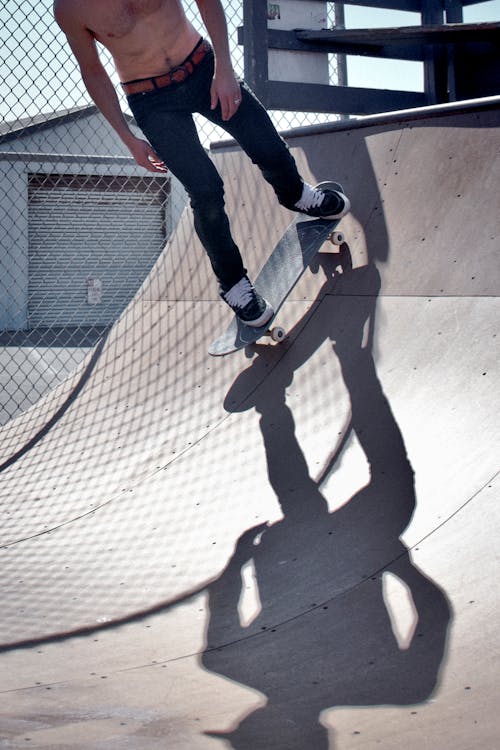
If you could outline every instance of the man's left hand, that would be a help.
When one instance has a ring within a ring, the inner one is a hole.
[[[220,102],[222,118],[225,121],[229,120],[237,111],[241,103],[241,90],[240,85],[236,79],[232,70],[228,73],[215,73],[211,87],[211,109],[214,110]]]

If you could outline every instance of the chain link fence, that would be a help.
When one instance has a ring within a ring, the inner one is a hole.
[[[0,84],[0,246],[2,274],[0,280],[0,425],[28,408],[76,368],[125,309],[147,275],[175,227],[186,202],[184,191],[174,178],[152,175],[139,168],[90,100],[66,39],[54,20],[51,0],[36,2],[8,0],[0,4],[0,34],[2,73]],[[223,1],[227,16],[234,64],[238,74],[243,75],[243,48],[237,44],[237,28],[242,25],[242,1]],[[332,120],[332,115],[291,112],[270,112],[278,130]],[[201,139],[207,146],[225,135],[209,122],[198,121]],[[184,3],[189,17],[202,32],[195,2]],[[101,50],[102,60],[114,83],[119,84],[107,51]],[[330,82],[338,81],[335,57],[330,56]],[[335,4],[328,3],[328,25],[334,24]],[[124,96],[120,93],[122,106],[133,127]]]

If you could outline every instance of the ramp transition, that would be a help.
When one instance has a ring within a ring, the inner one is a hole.
[[[499,309],[500,101],[493,99],[293,132],[288,140],[307,180],[339,179],[352,198],[353,213],[341,223],[347,240],[340,253],[326,245],[282,312],[289,339],[216,360],[207,355],[207,345],[228,320],[188,213],[134,301],[83,367],[33,408],[0,430],[2,537],[1,691],[0,748],[154,749],[322,750],[496,747],[499,730],[497,703],[498,603]],[[228,210],[251,273],[255,275],[292,216],[276,204],[261,176],[233,144],[224,144],[212,153],[225,178]]]

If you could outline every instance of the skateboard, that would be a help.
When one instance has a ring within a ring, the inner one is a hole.
[[[341,245],[344,241],[343,234],[335,229],[341,219],[309,219],[299,214],[289,226],[279,241],[255,280],[255,286],[259,293],[267,299],[274,311],[273,317],[262,327],[249,326],[235,316],[226,330],[209,346],[208,353],[213,356],[223,356],[236,351],[254,343],[264,336],[268,336],[275,342],[281,342],[287,333],[279,326],[273,327],[273,323],[281,307],[305,271],[323,243],[329,239],[334,245]],[[317,186],[343,191],[342,185],[334,182],[322,182]]]

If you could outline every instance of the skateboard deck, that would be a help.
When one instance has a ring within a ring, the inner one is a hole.
[[[253,327],[247,325],[235,316],[226,330],[210,346],[208,351],[211,356],[223,356],[243,348],[255,342],[263,336],[270,335],[276,342],[284,338],[285,332],[280,328],[271,327],[281,307],[305,271],[323,243],[330,237],[335,244],[341,244],[343,239],[340,233],[334,233],[340,219],[310,219],[298,213],[277,244],[254,282],[256,288],[262,296],[266,298],[275,311],[273,316],[263,327]],[[333,182],[322,182],[321,187],[329,187],[343,192],[342,186]]]

